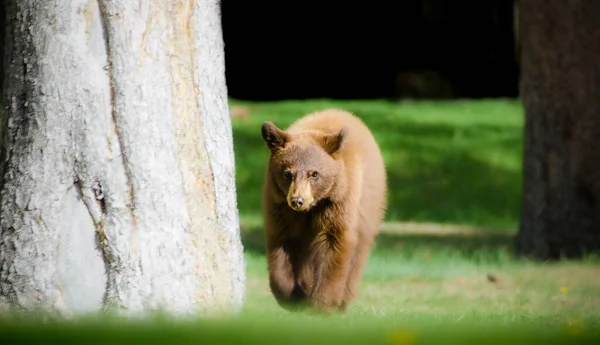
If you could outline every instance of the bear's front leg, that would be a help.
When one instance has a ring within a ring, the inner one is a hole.
[[[299,311],[304,308],[307,297],[306,291],[298,284],[296,275],[294,273],[294,268],[292,259],[289,252],[284,249],[286,248],[283,244],[272,246],[268,243],[267,248],[269,279],[270,288],[278,304],[285,309],[289,311]]]
[[[273,246],[268,246],[267,251],[268,260],[269,282],[270,288],[278,303],[283,306],[282,303],[287,305],[292,302],[295,285],[295,280],[289,256],[281,245],[275,245]]]
[[[313,258],[315,265],[315,284],[309,300],[310,305],[323,312],[330,313],[343,310],[343,298],[350,267],[350,262],[356,247],[356,235],[343,225],[330,228],[328,232],[324,233],[317,238],[313,244]]]

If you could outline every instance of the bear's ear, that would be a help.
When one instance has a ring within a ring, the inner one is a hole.
[[[275,126],[272,122],[267,121],[262,124],[261,130],[262,136],[266,144],[270,150],[276,150],[284,147],[285,143],[289,141],[289,135],[284,131]]]
[[[348,127],[344,127],[337,132],[333,134],[327,135],[324,138],[323,143],[323,147],[330,155],[340,150],[343,146],[347,137],[348,133]]]

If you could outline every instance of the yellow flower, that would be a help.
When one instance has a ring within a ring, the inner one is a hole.
[[[396,330],[394,331],[388,335],[388,340],[391,344],[396,345],[405,345],[414,344],[416,340],[417,336],[415,333],[405,330]]]
[[[564,286],[560,288],[560,292],[563,294],[567,294],[568,290],[568,288]]]

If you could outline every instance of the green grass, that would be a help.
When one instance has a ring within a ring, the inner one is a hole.
[[[246,120],[234,119],[234,142],[236,155],[239,208],[242,217],[254,217],[260,213],[260,192],[265,164],[268,154],[260,135],[260,126],[263,121],[270,120],[280,127],[285,127],[304,113],[328,107],[342,107],[355,113],[370,127],[383,152],[389,180],[389,208],[386,219],[390,221],[408,221],[454,223],[515,228],[520,210],[522,131],[523,119],[521,106],[516,101],[475,101],[396,103],[380,101],[355,101],[337,102],[324,100],[307,102],[297,101],[262,103],[234,102],[235,106],[245,106],[250,112]]]
[[[0,344],[38,340],[43,343],[110,342],[252,344],[451,344],[533,344],[567,344],[600,343],[600,267],[598,259],[592,257],[576,262],[540,263],[518,260],[513,256],[513,239],[519,216],[521,187],[522,109],[518,102],[510,100],[441,102],[328,101],[316,100],[263,103],[231,102],[249,111],[246,119],[233,119],[238,199],[247,267],[247,285],[245,305],[239,318],[181,323],[161,320],[132,323],[114,319],[76,323],[54,323],[44,326],[0,321]],[[389,211],[366,270],[359,296],[347,314],[327,318],[283,311],[275,302],[268,288],[260,205],[260,191],[268,152],[260,135],[260,124],[267,119],[284,128],[302,114],[327,107],[342,107],[359,115],[372,130],[383,150],[389,177]]]
[[[600,325],[600,270],[594,257],[581,261],[546,264],[517,260],[513,253],[513,238],[518,224],[520,208],[523,112],[517,100],[498,100],[439,102],[334,101],[316,100],[261,103],[235,102],[231,105],[247,111],[247,117],[233,120],[237,173],[238,200],[242,224],[242,237],[246,252],[248,279],[247,299],[243,315],[263,315],[269,319],[275,317],[295,322],[303,316],[289,314],[278,307],[268,289],[262,223],[260,217],[260,192],[268,152],[260,136],[260,124],[267,119],[283,128],[305,113],[328,107],[340,107],[354,112],[370,127],[382,149],[389,177],[389,211],[366,270],[360,296],[348,314],[336,317],[335,321],[347,324],[377,324],[387,327],[408,323],[415,329],[434,325],[455,326],[465,325],[470,330],[488,326],[493,329],[521,326],[528,330],[560,330],[574,323],[584,323],[588,331]]]
[[[527,325],[544,329],[560,329],[575,319],[585,323],[588,329],[600,328],[600,269],[596,258],[588,258],[579,262],[539,263],[516,260],[512,254],[512,236],[506,232],[443,228],[424,232],[399,225],[383,228],[366,270],[360,295],[347,315],[339,316],[342,321],[355,322],[379,320],[388,325],[419,320],[423,326],[433,323],[496,327]],[[245,224],[243,234],[247,252],[248,281],[247,298],[244,314],[255,315],[259,312],[269,317],[276,316],[295,319],[277,306],[269,292],[265,259],[260,241],[262,228]]]

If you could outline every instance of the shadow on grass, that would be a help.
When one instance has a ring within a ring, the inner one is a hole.
[[[467,234],[451,233],[447,234],[409,233],[394,233],[387,231],[382,232],[378,235],[373,251],[380,254],[390,254],[397,257],[407,259],[425,257],[437,257],[444,259],[459,257],[466,260],[476,261],[481,259],[498,261],[505,257],[510,256],[513,250],[513,235],[507,233],[483,231]],[[264,229],[260,226],[243,225],[241,234],[245,252],[259,257],[265,254]]]
[[[449,138],[447,144],[441,138],[452,136],[446,128],[428,126],[428,134],[413,134],[415,130],[424,130],[415,125],[402,127],[418,138],[411,140],[411,136],[403,134],[399,129],[393,139],[382,139],[382,148],[387,155],[386,160],[389,193],[388,198],[389,205],[387,215],[388,220],[398,220],[459,223],[480,225],[511,226],[513,220],[518,218],[520,191],[520,172],[486,162],[485,157],[478,157],[475,149],[453,146]],[[478,128],[478,133],[485,135],[495,129]],[[515,146],[515,143],[505,142],[504,147]],[[431,142],[426,142],[427,136],[431,136]]]
[[[504,233],[487,233],[483,232],[477,235],[471,234],[466,235],[456,234],[435,235],[425,234],[397,234],[383,233],[379,234],[374,248],[374,252],[385,254],[390,254],[399,256],[404,259],[425,258],[433,259],[438,258],[443,260],[446,259],[458,258],[474,262],[482,261],[499,263],[504,261],[508,258],[512,258],[513,248],[513,235]]]
[[[512,125],[424,123],[400,117],[391,119],[384,113],[372,112],[361,116],[366,124],[370,127],[382,149],[388,174],[389,204],[386,221],[418,221],[511,227],[515,227],[520,209],[521,175],[520,160],[522,140],[520,128]],[[234,141],[237,170],[236,175],[239,208],[242,215],[260,215],[261,203],[260,197],[264,171],[268,153],[260,134],[260,124],[265,120],[270,120],[284,128],[296,118],[286,113],[282,114],[257,114],[249,123],[234,122]]]

